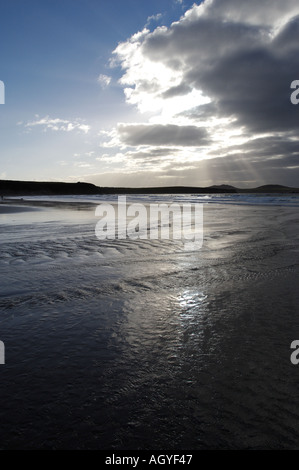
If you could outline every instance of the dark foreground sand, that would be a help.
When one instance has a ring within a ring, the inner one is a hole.
[[[205,239],[202,249],[197,252],[187,252],[178,242],[142,240],[98,241],[94,233],[96,219],[90,206],[76,210],[49,207],[35,212],[5,214],[1,227],[0,258],[1,292],[0,340],[5,342],[6,364],[0,367],[1,432],[0,447],[6,449],[50,448],[83,449],[262,449],[299,449],[299,367],[290,363],[291,341],[299,339],[298,242],[298,220],[296,207],[279,207],[223,205],[209,205],[204,208]]]

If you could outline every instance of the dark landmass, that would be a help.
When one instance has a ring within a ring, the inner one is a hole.
[[[163,187],[137,188],[101,187],[88,183],[81,182],[75,183],[51,182],[34,182],[26,181],[0,180],[0,196],[9,196],[60,195],[90,195],[113,194],[188,194],[247,193],[299,193],[299,188],[295,188],[279,185],[266,185],[248,189],[238,188],[225,184],[206,187],[175,186]]]

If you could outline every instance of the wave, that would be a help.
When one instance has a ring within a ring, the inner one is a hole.
[[[284,206],[299,207],[299,194],[295,194],[279,193],[275,194],[271,193],[267,194],[211,194],[207,195],[195,194],[175,194],[153,195],[142,194],[126,195],[127,203],[138,202],[146,204],[153,203],[170,203],[174,202],[181,203],[228,204],[279,206]],[[117,203],[118,199],[118,195],[78,195],[62,196],[27,196],[21,199],[24,201],[46,202],[84,203],[98,204],[103,203]],[[17,196],[9,199],[20,200]]]

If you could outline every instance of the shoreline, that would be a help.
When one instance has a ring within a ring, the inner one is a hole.
[[[183,204],[185,203],[211,205],[225,205],[254,206],[259,207],[263,206],[296,207],[299,205],[299,196],[287,193],[274,193],[256,194],[250,193],[248,199],[243,199],[247,195],[245,194],[198,194],[149,194],[135,193],[137,194],[113,195],[61,195],[27,195],[3,197],[0,201],[0,215],[4,214],[36,211],[46,209],[94,210],[97,205],[106,204],[118,207],[119,202],[118,198],[121,196],[127,196],[126,205],[137,203],[147,206],[151,204]],[[278,198],[277,202],[272,198]],[[211,198],[205,199],[206,195]],[[181,199],[176,199],[181,196]],[[215,199],[212,199],[214,195]]]
[[[299,188],[290,187],[278,184],[268,184],[252,188],[239,188],[228,184],[212,185],[207,187],[193,186],[175,186],[153,187],[141,187],[137,188],[127,187],[102,187],[89,183],[79,182],[75,183],[57,182],[18,181],[14,180],[0,180],[0,197],[45,196],[54,196],[63,195],[67,196],[82,195],[103,195],[146,194],[236,194],[264,194],[268,193],[291,194],[299,194]]]

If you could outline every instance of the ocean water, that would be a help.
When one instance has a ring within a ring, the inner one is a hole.
[[[204,237],[202,249],[187,251],[180,240],[97,240],[95,208],[99,202],[116,202],[115,198],[66,197],[56,198],[29,198],[0,206],[0,338],[5,344],[5,365],[0,365],[0,449],[173,449],[299,449],[299,367],[290,363],[291,342],[299,338],[299,247],[298,196],[264,195],[170,196],[158,196],[158,202],[203,202]],[[128,202],[157,202],[157,196],[128,196]]]

